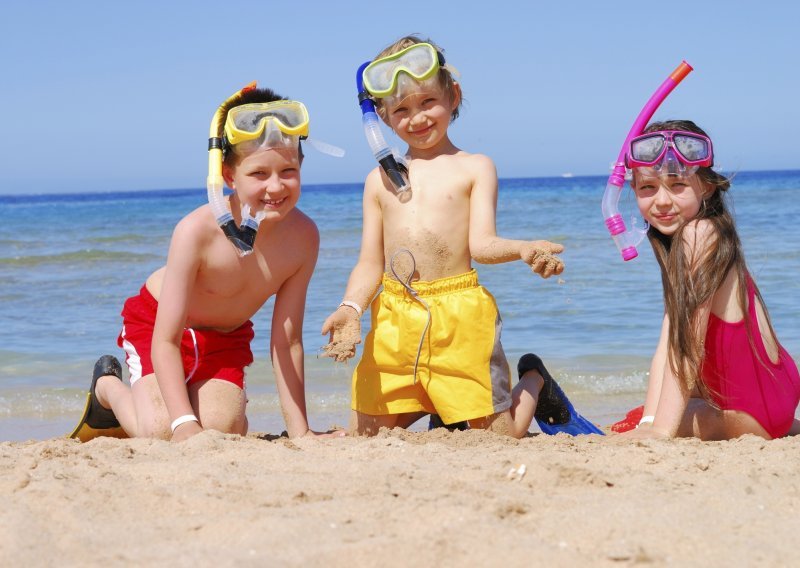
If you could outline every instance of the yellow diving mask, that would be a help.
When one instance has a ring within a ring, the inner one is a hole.
[[[245,142],[255,142],[269,147],[290,146],[296,146],[298,138],[304,138],[308,136],[309,128],[309,116],[306,108],[301,102],[289,100],[279,100],[274,102],[245,104],[232,108],[228,113],[224,129],[225,138],[228,144],[234,147]]]
[[[418,43],[391,55],[375,60],[366,67],[363,72],[363,84],[368,93],[376,98],[384,98],[393,94],[398,87],[398,78],[402,72],[419,82],[424,81],[434,76],[445,63],[444,55],[429,43]]]

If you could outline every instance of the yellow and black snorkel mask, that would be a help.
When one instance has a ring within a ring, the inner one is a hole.
[[[217,109],[212,120],[209,135],[209,162],[207,182],[208,200],[217,222],[230,241],[234,244],[240,256],[251,254],[260,221],[264,218],[265,212],[259,212],[253,217],[247,204],[242,206],[241,225],[237,226],[223,195],[224,182],[222,172],[223,155],[229,151],[247,153],[263,148],[298,148],[300,139],[307,139],[309,131],[309,116],[306,108],[301,102],[290,100],[281,100],[259,103],[250,103],[231,107],[246,93],[257,88],[254,81],[231,96]],[[341,158],[345,151],[324,142],[308,140],[317,151]],[[225,109],[230,109],[223,125],[222,120]]]
[[[300,138],[308,135],[309,118],[305,106],[300,102],[283,100],[266,103],[255,103],[236,106],[230,109],[223,126],[222,114],[246,93],[257,88],[254,81],[231,96],[217,109],[212,120],[209,135],[209,164],[207,182],[207,191],[209,203],[219,226],[236,248],[241,257],[251,254],[260,222],[265,216],[264,211],[252,216],[249,206],[243,204],[241,212],[242,224],[238,227],[223,195],[224,180],[222,174],[223,153],[229,151],[252,151],[260,147],[297,147]]]
[[[224,128],[225,142],[234,149],[249,152],[259,147],[296,147],[299,140],[307,138],[309,130],[309,117],[306,107],[300,101],[280,100],[271,102],[246,104],[232,108],[228,113]]]

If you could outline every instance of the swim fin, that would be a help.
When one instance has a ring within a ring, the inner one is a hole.
[[[530,370],[535,370],[545,379],[534,415],[536,421],[543,433],[550,435],[565,433],[573,436],[577,435],[594,434],[605,435],[600,429],[577,412],[563,391],[546,369],[541,359],[536,354],[528,353],[520,358],[517,369],[520,377]]]
[[[623,419],[615,423],[611,426],[611,430],[614,432],[620,433],[632,430],[637,428],[642,417],[644,408],[642,405],[629,411]]]
[[[122,380],[122,372],[121,365],[116,357],[109,355],[103,355],[95,364],[91,386],[87,398],[83,414],[78,424],[68,437],[79,439],[82,443],[101,436],[120,438],[129,437],[119,423],[112,411],[103,407],[96,398],[95,390],[97,381],[101,376],[112,375]]]
[[[470,428],[467,421],[462,421],[451,424],[445,424],[441,418],[438,414],[431,414],[429,419],[429,423],[428,430],[432,430],[436,428],[445,428],[452,432],[456,430],[460,431],[464,431]]]

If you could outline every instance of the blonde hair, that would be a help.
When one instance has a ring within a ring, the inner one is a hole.
[[[453,110],[451,114],[451,123],[459,116],[459,112],[463,98],[461,95],[460,88],[450,72],[447,68],[442,66],[438,69],[437,80],[438,85],[449,99],[452,103],[458,96],[458,104]],[[373,61],[396,53],[414,45],[422,43],[429,43],[439,52],[443,54],[445,51],[430,39],[423,39],[415,35],[408,35],[396,41],[384,49],[376,55]],[[376,106],[382,117],[384,110],[383,103],[383,99],[376,99]]]

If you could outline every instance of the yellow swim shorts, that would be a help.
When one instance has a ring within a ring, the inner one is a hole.
[[[488,416],[509,409],[511,405],[511,385],[509,367],[500,342],[502,324],[494,297],[479,283],[475,269],[467,273],[427,282],[413,282],[412,287],[419,296],[415,299],[401,283],[384,274],[383,290],[371,304],[371,330],[366,338],[362,357],[353,374],[352,387],[352,409],[371,416],[425,411],[439,414],[445,424]],[[422,343],[415,382],[414,368],[420,341],[427,322],[427,311],[422,301],[428,304],[431,314],[431,323]]]

